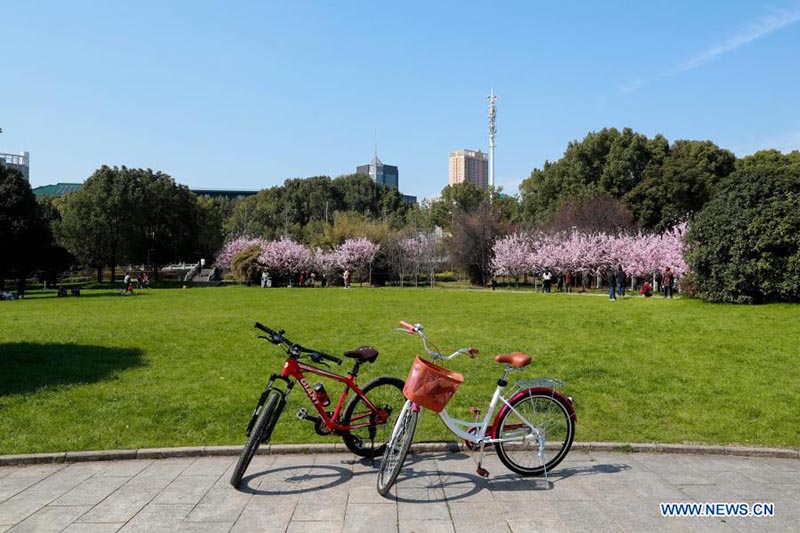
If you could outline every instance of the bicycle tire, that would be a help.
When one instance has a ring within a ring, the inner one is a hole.
[[[542,391],[521,396],[510,404],[513,409],[508,409],[498,421],[496,435],[498,439],[517,437],[522,437],[521,441],[501,441],[496,443],[497,454],[502,463],[511,470],[524,476],[533,476],[548,472],[560,463],[570,450],[574,438],[575,424],[569,407],[559,398]],[[544,460],[540,457],[540,442],[538,438],[526,438],[531,432],[528,422],[543,434],[544,440],[542,444]],[[523,416],[527,423],[519,417]]]
[[[390,412],[386,422],[375,426],[376,432],[372,443],[369,434],[370,427],[359,428],[342,435],[343,442],[352,453],[362,457],[376,457],[382,455],[391,436],[395,420],[406,400],[403,394],[404,381],[397,378],[384,376],[371,381],[365,385],[361,392],[379,409],[387,408]],[[372,413],[360,397],[354,394],[346,407],[342,419],[342,425],[349,425],[355,416],[357,422]],[[371,443],[375,444],[374,449]]]
[[[242,478],[252,459],[261,443],[268,442],[277,421],[281,413],[283,397],[278,391],[271,391],[251,431],[248,439],[238,460],[230,481],[230,483],[233,487],[238,488]]]
[[[391,487],[394,483],[400,472],[406,457],[415,432],[419,413],[412,408],[412,402],[408,399],[397,419],[392,435],[382,459],[377,478],[377,490],[380,495],[386,496]]]

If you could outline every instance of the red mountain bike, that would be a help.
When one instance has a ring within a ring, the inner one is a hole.
[[[237,488],[260,444],[269,442],[275,426],[286,404],[286,399],[297,381],[318,413],[311,416],[304,407],[299,410],[297,417],[314,423],[316,432],[320,435],[336,435],[341,437],[349,450],[355,454],[364,457],[375,457],[383,454],[392,431],[396,416],[406,402],[403,393],[404,381],[393,377],[379,377],[366,384],[362,389],[355,383],[361,364],[374,362],[378,356],[378,351],[367,345],[343,354],[355,360],[352,370],[345,377],[301,361],[305,356],[315,364],[328,366],[326,361],[340,365],[343,361],[339,358],[319,351],[306,348],[285,338],[283,329],[277,332],[257,322],[253,325],[268,335],[258,337],[285,348],[287,357],[280,373],[271,375],[254,411],[246,431],[248,438],[229,483]],[[331,400],[321,383],[311,386],[304,376],[304,372],[315,374],[343,383],[344,388],[333,410],[328,410]]]

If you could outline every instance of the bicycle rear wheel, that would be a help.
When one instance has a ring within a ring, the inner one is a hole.
[[[394,429],[383,456],[377,477],[377,490],[383,497],[387,494],[400,472],[406,457],[415,432],[419,413],[412,408],[412,402],[407,400],[395,424]]]
[[[386,422],[378,423],[375,419],[375,414],[366,404],[361,397],[354,395],[348,404],[342,417],[342,423],[347,426],[364,424],[368,425],[351,429],[349,433],[342,435],[344,443],[351,452],[362,457],[376,457],[382,455],[391,436],[395,421],[405,402],[405,398],[402,391],[404,384],[402,380],[392,377],[380,377],[368,383],[363,389],[363,393],[375,407],[387,414]]]
[[[277,421],[280,416],[283,406],[283,397],[281,393],[273,390],[269,394],[250,433],[248,440],[237,463],[231,478],[230,482],[233,487],[238,487],[245,472],[257,450],[260,444],[268,442]]]
[[[511,404],[511,408],[504,413],[497,427],[496,438],[505,440],[496,443],[498,456],[502,463],[511,470],[524,476],[540,475],[552,469],[562,461],[570,449],[573,441],[575,425],[569,409],[560,398],[540,392],[522,396]]]

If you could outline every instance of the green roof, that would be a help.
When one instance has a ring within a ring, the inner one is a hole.
[[[33,188],[33,193],[37,196],[47,196],[60,197],[68,193],[80,190],[82,183],[58,183],[54,185],[46,185]],[[232,190],[210,189],[189,189],[195,194],[215,197],[226,196],[224,197],[235,198],[245,196],[255,195],[259,191],[247,190]]]
[[[54,185],[48,185],[37,187],[32,189],[34,194],[37,196],[52,196],[59,197],[71,192],[77,191],[82,187],[82,183],[58,183]]]

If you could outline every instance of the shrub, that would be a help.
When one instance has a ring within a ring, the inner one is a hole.
[[[735,172],[722,183],[719,191],[699,214],[691,227],[687,240],[689,262],[694,274],[698,293],[702,298],[713,301],[739,303],[756,303],[785,301],[800,302],[800,152],[795,151],[788,155],[773,150],[760,152],[739,161]]]

